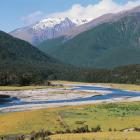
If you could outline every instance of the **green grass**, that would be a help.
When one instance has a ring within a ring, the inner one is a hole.
[[[72,130],[82,126],[87,125],[89,126],[89,128],[95,127],[98,125],[102,126],[101,127],[103,132],[108,132],[109,128],[118,130],[135,127],[140,127],[140,102],[136,102],[132,103],[121,103],[111,104],[93,105],[89,105],[70,107],[65,107],[50,109],[33,110],[33,111],[20,112],[8,113],[0,114],[0,134],[3,135],[10,134],[29,133],[34,130],[38,131],[42,129],[49,130],[53,132],[58,131],[69,129]]]

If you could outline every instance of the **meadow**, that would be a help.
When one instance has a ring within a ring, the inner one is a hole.
[[[33,131],[38,131],[42,129],[47,130],[48,130],[54,133],[68,130],[72,131],[78,128],[88,125],[89,129],[95,128],[99,125],[101,127],[101,131],[104,132],[111,132],[109,131],[117,132],[123,129],[129,128],[140,127],[140,102],[135,102],[131,103],[112,103],[108,104],[88,105],[76,106],[70,107],[66,107],[47,109],[35,110],[23,112],[3,113],[0,114],[0,133],[1,135],[14,134],[25,134],[29,133]]]

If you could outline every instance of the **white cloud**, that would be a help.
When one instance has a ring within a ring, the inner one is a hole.
[[[39,20],[43,17],[43,12],[41,11],[36,11],[26,16],[21,17],[21,20],[26,24],[31,24]]]
[[[99,0],[99,2],[95,4],[90,4],[87,6],[85,6],[85,7],[80,4],[75,4],[69,9],[65,11],[61,12],[54,13],[47,16],[48,17],[54,17],[58,18],[61,17],[63,18],[68,17],[72,19],[79,18],[83,18],[94,19],[102,15],[109,13],[115,13],[123,10],[127,10],[137,6],[140,5],[140,0],[130,0],[126,3],[122,5],[120,4],[119,4],[113,0]],[[36,11],[26,16],[21,17],[21,20],[26,24],[31,24],[35,22],[40,20],[45,17],[43,12],[41,11]]]
[[[131,0],[126,3],[122,5],[121,5],[117,3],[113,0],[101,0],[96,4],[91,5],[93,4],[91,4],[85,7],[80,4],[76,4],[72,6],[69,10],[63,12],[53,13],[53,14],[46,16],[49,17],[61,17],[78,18],[87,18],[94,19],[104,14],[109,13],[115,13],[123,10],[127,10],[139,5],[140,5],[140,0],[134,0],[136,1],[132,0],[134,1]]]

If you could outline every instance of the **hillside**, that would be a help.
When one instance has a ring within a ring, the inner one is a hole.
[[[54,75],[52,74],[56,73],[56,66],[58,67],[60,64],[55,60],[51,58],[28,43],[24,41],[14,38],[8,34],[4,33],[5,32],[0,31],[0,85],[6,85],[15,84],[26,85],[34,83],[40,83],[44,81],[42,80],[47,80],[48,77]]]
[[[102,24],[90,30],[80,34],[72,39],[62,43],[62,41],[60,38],[60,43],[57,42],[58,45],[55,44],[51,50],[50,44],[47,42],[40,44],[39,48],[43,51],[44,51],[51,56],[65,63],[68,63],[77,66],[82,67],[103,68],[110,68],[124,65],[135,64],[139,64],[140,62],[140,46],[140,39],[139,41],[140,35],[140,13],[136,11],[136,13],[131,14],[116,21]]]
[[[27,63],[31,62],[29,63],[36,62],[43,62],[47,63],[47,62],[51,63],[49,62],[54,62],[53,58],[52,60],[51,58],[28,43],[26,42],[13,37],[1,31],[0,32],[0,59],[1,63],[4,62],[10,62],[8,61],[15,62],[21,62],[21,61],[25,63],[27,62]]]

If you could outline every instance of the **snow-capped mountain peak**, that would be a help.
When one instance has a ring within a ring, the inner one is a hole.
[[[70,22],[76,25],[77,26],[84,24],[90,21],[88,20],[90,19],[71,19],[67,17],[65,18],[46,18],[40,21],[34,25],[33,26],[32,28],[35,30],[42,30],[46,28],[53,28],[55,26],[65,22]]]
[[[59,24],[65,20],[65,18],[46,18],[40,21],[32,27],[32,28],[36,30],[37,29],[43,29],[48,27],[49,28],[53,27],[58,24]]]

